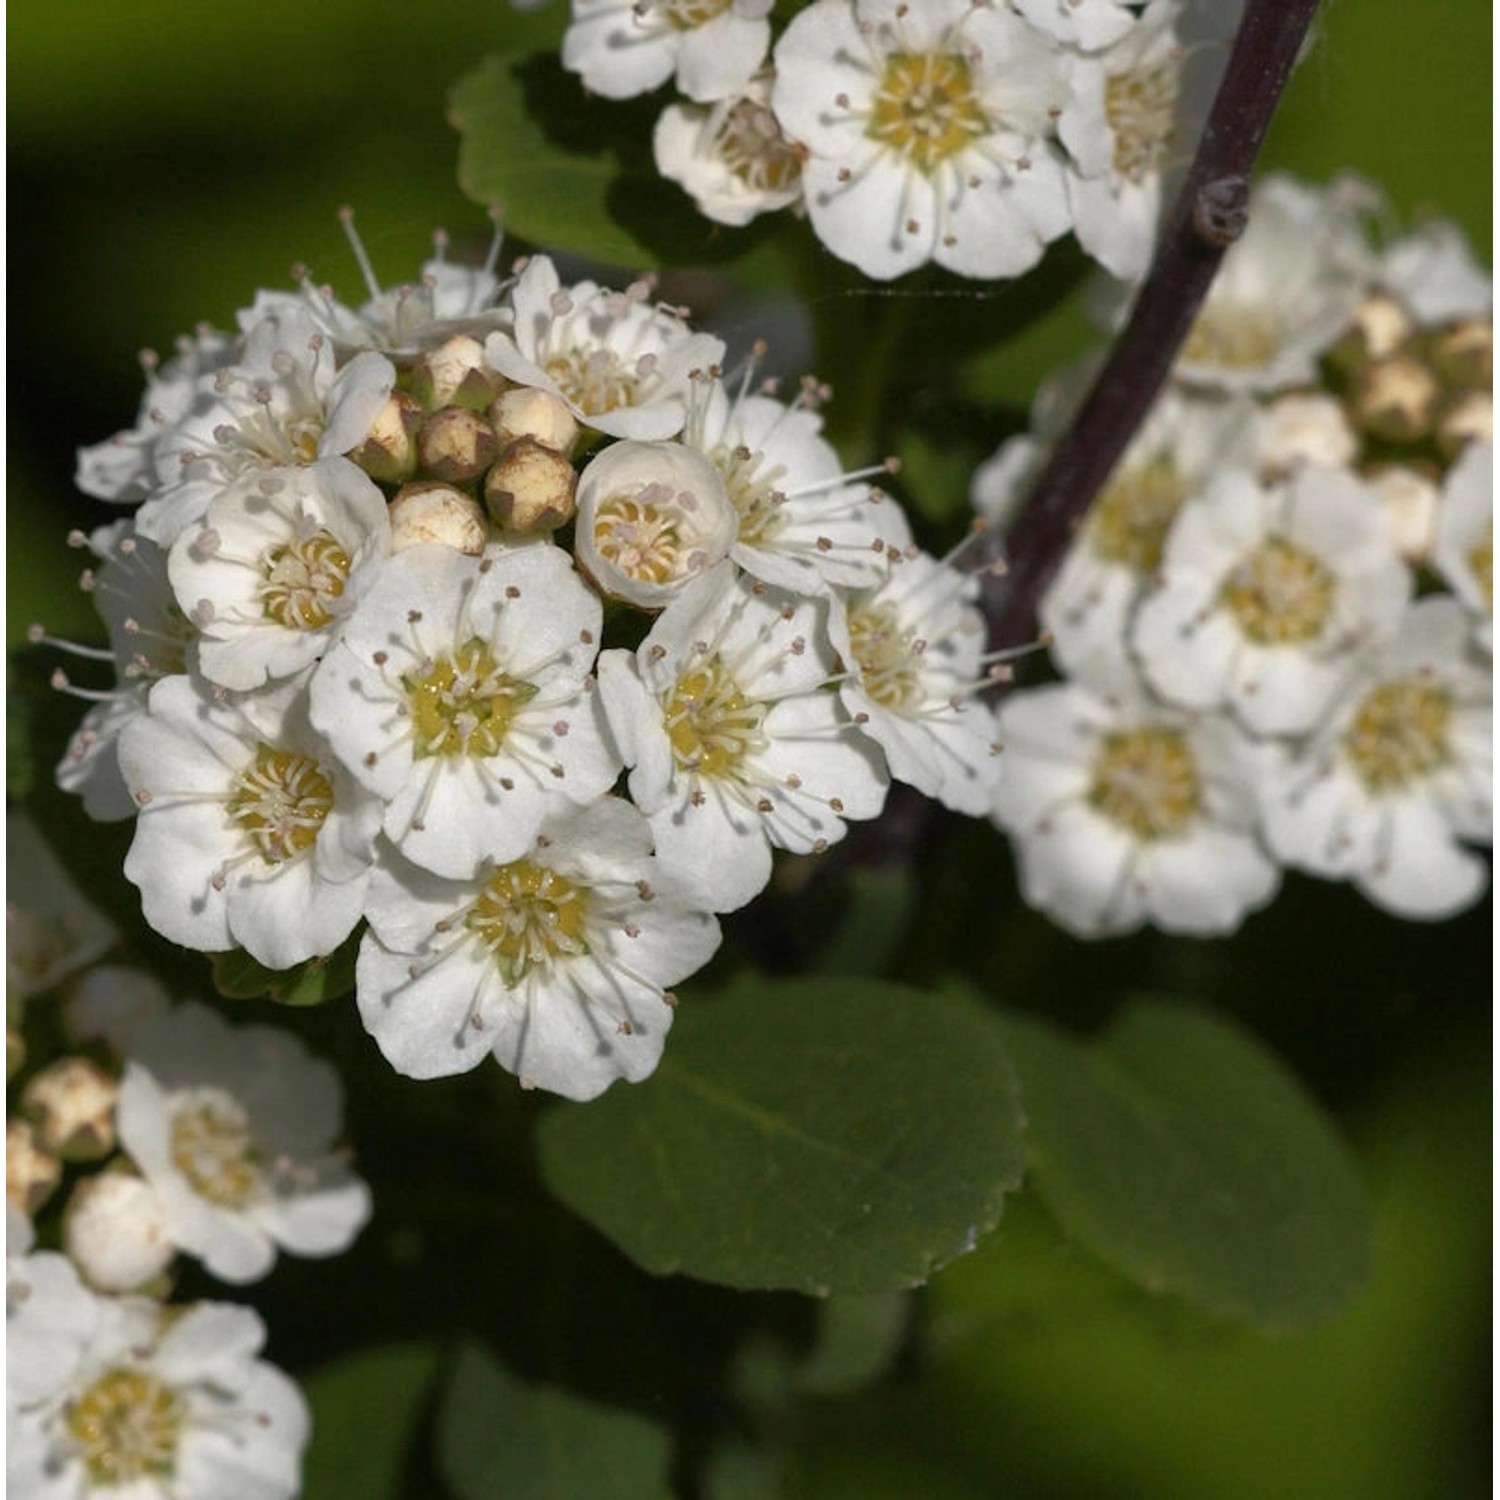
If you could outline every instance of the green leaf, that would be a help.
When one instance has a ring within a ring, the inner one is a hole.
[[[397,1500],[412,1438],[439,1360],[436,1345],[404,1344],[381,1347],[323,1366],[305,1380],[304,1387],[313,1415],[313,1435],[304,1463],[302,1500],[337,1500],[357,1494],[363,1500]]]
[[[213,983],[219,994],[232,999],[269,998],[281,1004],[296,1007],[314,1006],[354,992],[355,984],[355,967],[361,932],[356,930],[332,955],[316,957],[286,971],[272,970],[260,964],[241,949],[211,954]]]
[[[908,931],[917,899],[913,876],[906,868],[851,868],[845,881],[849,905],[834,930],[826,935],[815,956],[814,966],[818,972],[830,975],[865,976],[879,973]]]
[[[480,1345],[466,1344],[459,1352],[438,1416],[437,1449],[440,1471],[457,1500],[492,1500],[508,1496],[557,1500],[667,1500],[671,1441],[663,1427],[634,1414],[599,1406],[563,1392],[529,1384],[508,1373]]]
[[[541,1169],[554,1192],[646,1269],[745,1288],[785,1288],[818,1294],[890,1291],[918,1285],[998,1222],[1004,1194],[1018,1185],[1024,1154],[1018,1093],[997,1026],[972,1002],[887,984],[847,980],[744,983],[724,995],[683,1006],[658,1074],[642,1085],[617,1089],[587,1106],[558,1105],[540,1124]]]
[[[916,427],[908,426],[899,430],[896,455],[900,458],[902,490],[909,496],[916,511],[933,524],[942,524],[967,511],[969,503],[969,481],[977,460],[989,454],[977,454],[971,447],[937,442]]]
[[[1364,1282],[1369,1264],[1369,1231],[1361,1179],[1332,1125],[1300,1085],[1258,1041],[1238,1026],[1180,1003],[1137,999],[1095,1044],[1085,1044],[1035,1020],[1008,1019],[1004,1029],[1022,1081],[1037,1189],[1064,1229],[1103,1260],[1155,1292],[1172,1292],[1212,1312],[1278,1331],[1296,1330],[1333,1315]]]

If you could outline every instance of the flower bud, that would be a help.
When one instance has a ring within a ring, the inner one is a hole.
[[[503,530],[514,533],[535,534],[555,531],[574,517],[577,473],[565,455],[531,438],[521,438],[508,445],[485,479],[485,499],[490,515]]]
[[[154,1187],[133,1173],[117,1170],[98,1173],[79,1182],[70,1196],[63,1220],[64,1249],[87,1282],[103,1293],[126,1293],[138,1290],[167,1270],[175,1251],[166,1231],[163,1207]]]
[[[1260,416],[1260,461],[1266,479],[1282,479],[1298,467],[1309,463],[1327,467],[1346,467],[1352,463],[1358,451],[1357,439],[1338,400],[1324,394],[1291,394],[1279,398],[1262,409]]]
[[[423,353],[415,361],[410,382],[411,393],[429,412],[452,406],[481,412],[497,395],[504,385],[504,378],[487,366],[482,342],[467,334],[456,334],[435,349]]]
[[[424,417],[421,405],[411,396],[402,390],[394,390],[372,423],[364,440],[349,453],[348,457],[379,483],[401,483],[415,472],[417,461],[415,434]]]
[[[738,516],[727,495],[721,473],[704,454],[679,443],[619,441],[595,456],[579,476],[575,542],[576,560],[604,593],[645,609],[663,609],[686,584],[726,556],[738,535]]]
[[[493,428],[481,413],[454,407],[447,407],[431,415],[420,429],[417,440],[419,465],[426,477],[452,484],[461,484],[478,478],[494,462],[499,446]]]
[[[1471,387],[1490,387],[1493,375],[1493,341],[1492,324],[1488,319],[1474,318],[1452,324],[1434,336],[1430,348],[1431,361],[1441,377],[1452,384]]]
[[[1365,476],[1374,486],[1380,496],[1388,529],[1396,548],[1409,562],[1419,562],[1427,556],[1433,541],[1439,494],[1434,478],[1416,468],[1403,465],[1388,465],[1372,471]]]
[[[40,1145],[30,1123],[17,1117],[7,1119],[7,1148],[6,1152],[7,1182],[7,1201],[29,1216],[39,1211],[57,1187],[61,1177],[61,1165],[57,1156]]]
[[[488,527],[483,510],[473,497],[447,484],[423,481],[404,486],[391,501],[388,507],[391,526],[391,553],[416,545],[440,544],[471,556],[481,555],[488,538]]]
[[[118,1094],[118,1082],[91,1060],[78,1055],[59,1059],[30,1080],[22,1096],[23,1109],[36,1124],[40,1142],[67,1161],[98,1160],[116,1149],[115,1111]]]
[[[1441,390],[1437,377],[1423,361],[1411,355],[1399,355],[1370,365],[1364,372],[1355,401],[1355,417],[1360,427],[1377,438],[1399,443],[1416,442],[1431,431]]]
[[[503,393],[490,407],[489,416],[502,445],[528,437],[543,446],[565,454],[570,453],[578,434],[578,423],[564,401],[549,391],[528,387],[517,387]]]
[[[1415,330],[1414,322],[1399,301],[1385,293],[1377,293],[1367,298],[1355,308],[1348,328],[1328,352],[1328,358],[1336,368],[1352,376],[1358,376],[1369,363],[1390,358],[1405,344]]]
[[[1438,448],[1445,460],[1452,461],[1471,442],[1493,442],[1492,393],[1487,388],[1460,392],[1443,405],[1438,415],[1436,439]]]

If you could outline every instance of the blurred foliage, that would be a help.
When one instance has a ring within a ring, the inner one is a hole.
[[[536,1127],[556,1139],[591,1115],[523,1095],[497,1070],[415,1086],[382,1065],[346,1003],[275,1012],[350,1079],[350,1136],[376,1192],[376,1217],[352,1253],[329,1263],[286,1260],[250,1294],[271,1327],[269,1355],[306,1380],[318,1421],[307,1470],[312,1500],[466,1493],[451,1450],[434,1448],[444,1362],[474,1337],[495,1352],[481,1409],[520,1401],[528,1438],[543,1400],[669,1434],[674,1492],[717,1500],[1023,1497],[1152,1500],[1446,1500],[1481,1492],[1487,1467],[1489,906],[1437,927],[1400,925],[1346,890],[1299,880],[1230,942],[1206,943],[1147,935],[1088,946],[1070,940],[1018,903],[1008,854],[992,830],[945,819],[927,828],[914,865],[889,869],[875,827],[827,862],[789,862],[763,911],[727,922],[729,963],[779,973],[885,974],[927,990],[944,974],[1071,1030],[1103,1026],[1132,989],[1193,994],[1252,1029],[1353,1134],[1375,1235],[1372,1277],[1344,1314],[1306,1334],[1275,1340],[1146,1291],[1061,1234],[1036,1193],[1010,1197],[1003,1225],[919,1294],[816,1304],[790,1293],[741,1293],[643,1273],[557,1201],[538,1174]],[[140,395],[137,348],[161,347],[202,319],[225,326],[258,286],[287,286],[294,260],[357,300],[358,276],[335,215],[351,202],[380,276],[410,278],[439,223],[453,231],[454,256],[481,256],[490,225],[460,187],[449,91],[493,54],[521,58],[555,42],[566,19],[561,0],[525,15],[496,0],[171,7],[162,0],[94,0],[77,14],[22,0],[8,11],[11,236],[8,644],[15,651],[33,619],[71,636],[98,635],[64,534],[119,514],[72,492],[73,449],[131,423]],[[660,183],[636,199],[599,181],[633,247],[711,264],[718,279],[680,278],[699,307],[782,286],[812,310],[820,371],[838,393],[827,415],[850,463],[900,453],[921,520],[938,541],[962,528],[965,472],[1023,419],[1039,378],[1098,339],[1075,296],[1086,266],[1067,246],[1015,286],[979,289],[929,272],[873,288],[817,250],[797,224],[726,234],[699,224]],[[1351,168],[1382,184],[1401,224],[1431,213],[1458,219],[1483,259],[1490,251],[1490,7],[1481,0],[1331,0],[1270,137],[1264,163],[1318,178]],[[12,667],[9,773],[89,896],[132,932],[133,952],[188,993],[209,990],[209,964],[145,933],[120,870],[129,826],[92,824],[46,781],[79,709],[47,688],[51,657],[22,649]],[[569,128],[576,83],[535,62],[511,73],[556,128]],[[568,199],[543,175],[543,201],[513,205],[517,229],[543,236]],[[225,1294],[189,1270],[183,1295]],[[639,163],[640,141],[600,145]],[[655,104],[615,116],[638,130]],[[516,185],[469,182],[478,198]]]

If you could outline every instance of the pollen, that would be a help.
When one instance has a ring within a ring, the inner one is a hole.
[[[197,1193],[222,1208],[242,1207],[260,1192],[265,1179],[260,1152],[252,1135],[246,1111],[235,1099],[217,1089],[192,1090],[174,1105],[169,1139],[172,1161]]]
[[[1089,537],[1094,553],[1104,561],[1125,566],[1141,576],[1154,573],[1160,565],[1166,536],[1187,496],[1187,484],[1170,459],[1160,457],[1125,470],[1111,479],[1093,505],[1089,525]]]
[[[848,620],[852,651],[864,690],[883,707],[902,714],[915,713],[924,701],[920,669],[920,651],[912,630],[903,629],[895,608],[888,604],[871,604],[851,609]]]
[[[537,694],[534,684],[510,676],[500,666],[487,643],[473,637],[449,654],[440,654],[401,679],[406,691],[414,738],[414,754],[419,758],[434,755],[464,755],[487,757],[499,752],[519,711]]]
[[[230,818],[248,834],[262,858],[269,864],[282,864],[312,847],[334,802],[332,783],[313,758],[261,744],[252,762],[238,773],[231,785],[227,808]]]
[[[1104,737],[1094,761],[1092,781],[1087,800],[1096,810],[1140,840],[1155,840],[1173,837],[1182,832],[1198,813],[1203,792],[1194,759],[1182,730],[1154,726],[1119,732]]]
[[[1452,760],[1451,738],[1453,705],[1450,695],[1441,687],[1422,677],[1409,677],[1382,683],[1363,698],[1342,740],[1342,750],[1369,791],[1375,795],[1398,793],[1443,768]]]
[[[187,1403],[173,1387],[140,1370],[125,1367],[108,1370],[65,1409],[64,1426],[81,1453],[90,1489],[132,1485],[143,1481],[168,1480],[175,1472],[177,1453],[187,1414]]]
[[[882,76],[873,93],[867,135],[911,160],[924,175],[930,175],[941,163],[965,150],[971,143],[990,132],[991,124],[977,97],[968,61],[959,53],[896,53],[887,58]]]
[[[766,747],[767,741],[761,727],[767,710],[764,705],[747,699],[720,659],[716,657],[679,677],[665,706],[665,724],[677,764],[686,770],[714,778],[733,776],[748,758]]]
[[[1281,537],[1272,536],[1247,556],[1228,574],[1221,588],[1221,602],[1235,618],[1244,636],[1262,646],[1303,645],[1320,637],[1332,613],[1336,589],[1335,577],[1319,558]]]
[[[287,629],[315,631],[331,621],[350,574],[351,560],[336,537],[321,527],[306,537],[267,549],[260,562],[264,580],[260,591],[265,616]]]
[[[507,864],[494,871],[465,916],[465,924],[494,959],[507,987],[513,987],[535,968],[549,966],[554,960],[588,953],[586,922],[588,914],[588,892],[557,872],[524,859]]]

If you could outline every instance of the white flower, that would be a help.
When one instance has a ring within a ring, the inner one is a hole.
[[[147,352],[141,357],[147,385],[135,427],[91,447],[79,449],[75,482],[84,493],[105,500],[131,504],[146,498],[158,484],[155,457],[159,440],[204,399],[202,379],[230,363],[237,344],[233,336],[204,326],[192,336],[178,339],[175,356],[160,367],[155,353]]]
[[[1162,178],[1178,126],[1183,50],[1176,28],[1184,0],[1152,0],[1137,21],[1104,51],[1075,60],[1069,76],[1069,94],[1057,124],[1058,136],[1070,154],[1067,189],[1074,230],[1082,247],[1116,277],[1129,280],[1145,273],[1154,249],[1162,195]],[[1032,0],[1022,13],[1039,8],[1039,0]]]
[[[1359,440],[1340,401],[1322,392],[1293,392],[1275,398],[1258,409],[1258,459],[1261,476],[1268,479],[1284,478],[1303,464],[1310,463],[1330,467],[1352,467],[1359,451]]]
[[[593,1098],[620,1076],[637,1082],[655,1070],[671,1020],[673,999],[665,989],[705,964],[720,942],[717,921],[651,857],[651,832],[642,814],[625,802],[611,797],[552,818],[524,856],[483,869],[471,882],[446,881],[405,864],[382,870],[370,893],[370,930],[362,945],[357,973],[357,998],[363,1022],[393,1066],[407,1076],[426,1078],[466,1071],[490,1054],[523,1082],[577,1099]]]
[[[1248,227],[1226,254],[1207,299],[1185,341],[1173,374],[1183,381],[1225,390],[1266,392],[1312,382],[1321,355],[1344,328],[1356,304],[1368,289],[1377,266],[1364,231],[1365,216],[1379,204],[1373,189],[1356,178],[1342,177],[1320,190],[1275,173],[1260,180],[1251,192]]]
[[[515,312],[513,333],[494,332],[485,342],[486,357],[493,369],[519,384],[544,389],[562,398],[579,422],[610,436],[647,440],[670,438],[681,430],[685,418],[690,374],[717,366],[725,353],[721,340],[693,332],[679,315],[666,309],[646,305],[652,289],[647,281],[638,281],[624,292],[610,291],[587,281],[563,289],[551,260],[535,255],[527,264],[511,294]]]
[[[524,854],[553,803],[585,804],[609,790],[619,770],[618,757],[606,740],[589,678],[603,617],[600,602],[578,576],[566,552],[547,543],[533,543],[470,558],[440,546],[416,546],[393,557],[311,682],[311,716],[349,770],[385,803],[384,829],[407,857],[441,875],[468,878],[484,860],[504,861]]]
[[[1311,727],[1338,688],[1358,647],[1394,633],[1411,592],[1410,574],[1393,550],[1378,500],[1358,479],[1343,470],[1303,468],[1285,485],[1262,487],[1242,471],[1226,470],[1182,509],[1166,542],[1160,587],[1137,611],[1131,639],[1147,679],[1162,695],[1191,708],[1229,707],[1256,734],[1299,733]]]
[[[328,1256],[345,1251],[371,1213],[370,1189],[352,1173],[336,1142],[342,1126],[342,1089],[336,1070],[310,1054],[291,1033],[267,1026],[234,1027],[204,1006],[188,1002],[146,1024],[137,1035],[121,1084],[118,1117],[121,1144],[161,1200],[165,1230],[174,1245],[202,1260],[211,1274],[235,1284],[257,1280],[270,1270],[279,1249],[304,1256]]]
[[[929,0],[917,7],[891,0],[819,0],[795,16],[776,46],[772,105],[785,133],[810,153],[803,169],[809,218],[824,245],[874,278],[890,279],[931,260],[963,276],[1016,276],[1037,262],[1046,244],[1068,230],[1069,218],[1061,162],[1051,141],[1051,112],[1062,105],[1066,88],[1060,51],[1011,11],[968,0]]]
[[[111,922],[88,901],[62,866],[30,817],[16,811],[6,819],[6,863],[10,878],[7,896],[6,992],[20,998],[48,990],[73,971],[89,964],[114,944],[117,934]]]
[[[673,77],[680,91],[700,104],[726,98],[745,86],[763,60],[769,43],[772,0],[572,0],[572,21],[562,39],[562,65],[579,75],[590,92],[615,100],[646,93]]]
[[[953,810],[980,816],[988,811],[1000,770],[993,712],[975,696],[995,679],[986,668],[984,620],[972,603],[977,581],[912,548],[906,553],[891,551],[890,575],[878,587],[849,596],[831,615],[829,631],[849,674],[838,691],[854,722],[883,749],[892,777],[911,785]]]
[[[1170,390],[1164,393],[1091,506],[1087,518],[1041,602],[1039,617],[1055,658],[1070,674],[1096,654],[1108,654],[1123,667],[1128,657],[1128,630],[1133,611],[1158,573],[1168,535],[1185,501],[1199,491],[1216,469],[1251,466],[1255,449],[1254,413],[1246,404],[1203,400]]]
[[[1267,903],[1279,884],[1279,871],[1257,843],[1255,799],[1242,737],[1224,717],[1192,717],[1159,705],[1111,668],[1103,692],[1078,681],[1016,693],[1001,704],[997,717],[1005,749],[1005,776],[995,797],[994,820],[1014,839],[1024,899],[1079,936],[1092,938],[1128,932],[1149,922],[1165,931],[1203,935],[1233,931],[1247,913]]]
[[[1431,561],[1462,603],[1478,618],[1477,639],[1486,651],[1491,648],[1493,612],[1492,581],[1493,521],[1493,447],[1487,443],[1475,443],[1469,446],[1445,476]]]
[[[1135,20],[1130,0],[1012,0],[1017,10],[1035,27],[1058,40],[1088,52],[1117,43],[1128,34]]]
[[[883,804],[887,783],[877,752],[855,732],[837,698],[826,688],[837,667],[822,619],[827,604],[801,600],[736,577],[727,562],[689,587],[660,618],[636,654],[609,650],[600,657],[600,687],[614,734],[629,767],[631,797],[649,819],[659,859],[716,911],[734,911],[749,902],[770,880],[772,846],[804,853],[819,852],[844,835],[844,820],[875,817]]]
[[[1465,651],[1471,625],[1459,602],[1436,596],[1413,605],[1397,638],[1372,650],[1315,735],[1298,751],[1278,748],[1270,755],[1262,786],[1266,836],[1274,852],[1286,862],[1325,877],[1350,879],[1372,902],[1401,917],[1438,920],[1464,909],[1480,896],[1488,880],[1485,862],[1461,847],[1461,841],[1489,842],[1492,804],[1492,691],[1489,676]]]
[[[895,533],[897,548],[907,538],[904,525],[887,496],[863,482],[888,470],[886,465],[846,473],[833,449],[821,435],[822,418],[800,399],[789,406],[770,397],[748,392],[749,374],[733,398],[719,381],[711,382],[691,410],[682,441],[705,454],[722,474],[727,496],[737,514],[737,534],[729,555],[741,568],[762,581],[801,594],[821,593],[829,586],[861,587],[878,583],[886,571],[887,533]]]
[[[168,548],[183,529],[198,520],[216,497],[233,485],[268,471],[312,463],[318,458],[345,453],[360,443],[391,393],[396,371],[384,356],[366,352],[337,370],[331,344],[301,309],[287,309],[252,326],[234,363],[202,378],[200,395],[191,411],[158,441],[155,458],[158,484],[136,516],[139,532]]]
[[[92,703],[54,772],[60,788],[81,795],[87,815],[102,822],[132,817],[137,811],[119,770],[117,740],[125,726],[145,712],[150,685],[161,678],[186,672],[196,657],[196,629],[179,607],[168,580],[166,553],[149,540],[137,536],[133,520],[95,529],[87,538],[74,532],[69,543],[86,545],[102,563],[98,569],[85,571],[81,584],[92,596],[109,633],[108,651],[72,646],[38,634],[33,637],[85,657],[114,661],[116,680],[113,690],[74,688],[62,671],[53,673],[53,685]]]
[[[235,690],[249,690],[296,674],[324,655],[380,571],[390,550],[391,529],[384,497],[372,480],[345,458],[332,457],[303,468],[282,469],[237,483],[210,503],[200,525],[186,528],[169,553],[168,573],[179,604],[199,627],[199,669],[211,682]]]
[[[653,151],[658,172],[687,190],[701,213],[718,223],[742,227],[760,214],[792,206],[802,199],[801,152],[784,134],[770,107],[771,70],[763,69],[739,92],[712,104],[675,103],[665,108],[653,131]]]
[[[582,471],[577,485],[575,547],[579,565],[605,594],[647,610],[663,608],[689,583],[727,556],[738,532],[738,516],[729,499],[722,473],[703,453],[680,443],[620,441],[600,451]]]
[[[64,1284],[56,1269],[60,1256],[30,1256],[10,1273],[10,1299],[21,1307],[9,1318],[7,1483],[10,1494],[52,1500],[122,1497],[138,1500],[292,1500],[300,1488],[300,1458],[310,1430],[307,1408],[299,1390],[282,1372],[256,1358],[266,1335],[260,1317],[248,1308],[208,1302],[170,1310],[146,1298],[101,1298]]]
[[[67,989],[62,1008],[62,1019],[69,1038],[76,1042],[101,1042],[114,1052],[125,1052],[141,1024],[170,1007],[172,999],[163,984],[144,970],[102,963],[79,975]]]
[[[206,952],[242,947],[262,964],[278,970],[333,951],[358,921],[380,819],[380,805],[336,760],[307,722],[305,703],[293,684],[266,694],[219,702],[184,677],[165,680],[153,691],[149,713],[129,726],[120,739],[121,768],[141,809],[124,872],[141,890],[143,912],[150,926],[173,940]]]
[[[1489,317],[1492,305],[1492,280],[1489,272],[1477,263],[1462,231],[1453,222],[1434,220],[1388,247],[1381,258],[1377,275],[1379,285],[1397,297],[1422,325],[1433,325],[1460,318]]]

